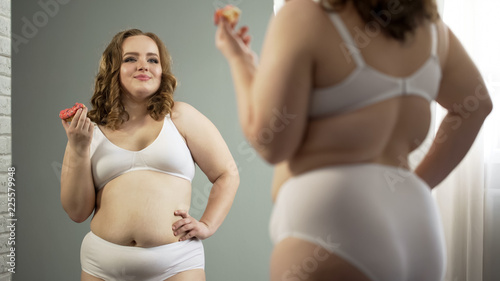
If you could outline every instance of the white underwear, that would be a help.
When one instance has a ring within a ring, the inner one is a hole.
[[[308,172],[286,181],[279,192],[270,221],[270,231],[272,242],[276,244],[288,237],[295,237],[318,245],[348,261],[373,281],[442,281],[445,275],[446,259],[445,241],[439,211],[431,195],[431,191],[427,184],[410,171],[394,167],[377,164],[356,164],[327,167]]]
[[[81,260],[82,270],[91,275],[102,279],[106,281],[125,281],[130,280],[153,281],[162,281],[178,273],[193,269],[204,269],[204,250],[202,242],[196,239],[187,240],[150,248],[146,248],[118,245],[105,240],[99,237],[90,231],[83,240],[81,247]]]

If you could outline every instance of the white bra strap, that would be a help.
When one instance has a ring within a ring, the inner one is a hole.
[[[358,66],[360,66],[364,65],[364,61],[358,48],[353,38],[344,24],[341,19],[339,15],[335,13],[330,13],[330,18],[340,34],[344,42],[343,43],[348,49],[351,56],[355,61]]]
[[[436,25],[437,24],[433,23],[431,25],[431,41],[432,39],[431,48],[431,55],[436,56],[437,56],[437,45],[438,41],[437,36],[437,30]]]

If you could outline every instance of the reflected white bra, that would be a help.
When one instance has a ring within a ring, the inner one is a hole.
[[[274,0],[274,14],[276,15],[277,13],[282,7],[285,3],[285,0]]]
[[[279,10],[286,4],[284,3],[288,0],[274,0],[274,14],[276,15]],[[314,2],[318,2],[321,0],[311,0]]]

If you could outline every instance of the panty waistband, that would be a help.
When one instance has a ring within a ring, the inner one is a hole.
[[[132,251],[160,251],[175,250],[189,244],[196,243],[202,243],[201,240],[195,238],[183,241],[180,241],[162,245],[153,247],[147,247],[127,246],[116,244],[108,241],[98,236],[91,231],[86,235],[86,239],[92,239],[95,243],[99,243],[102,247],[115,248],[115,249],[119,248],[123,250]]]

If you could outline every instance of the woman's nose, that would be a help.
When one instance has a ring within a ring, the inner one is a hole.
[[[140,59],[138,62],[138,70],[145,71],[149,70],[148,69],[148,65],[146,60]]]

